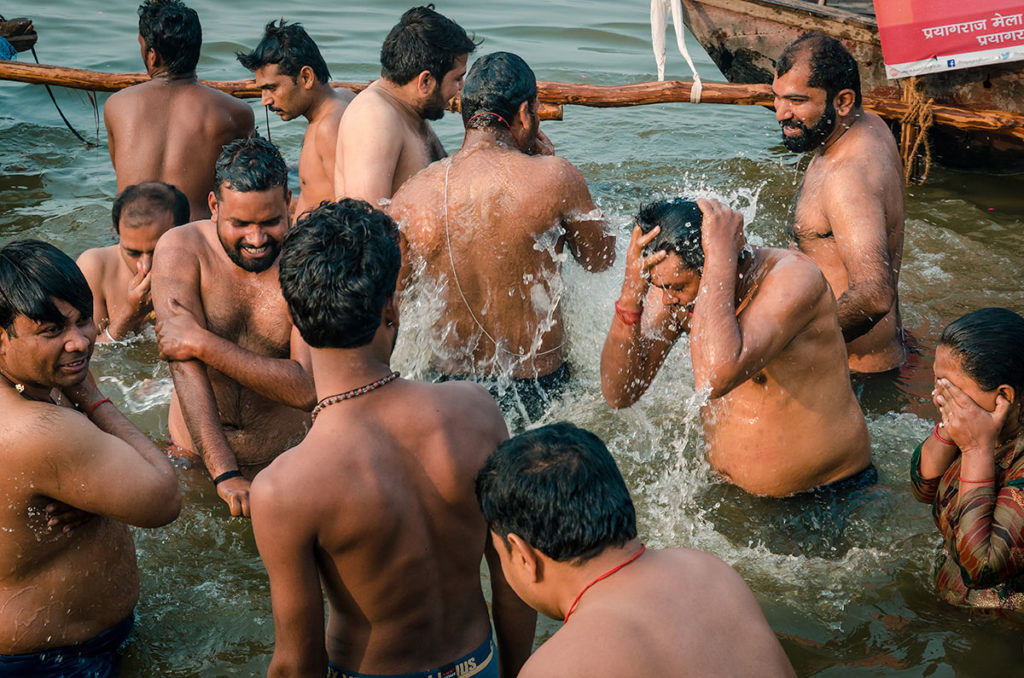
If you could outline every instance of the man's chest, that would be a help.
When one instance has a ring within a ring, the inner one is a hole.
[[[287,305],[276,286],[262,285],[203,285],[203,300],[207,329],[223,338],[262,355],[275,356],[288,355],[292,325]]]

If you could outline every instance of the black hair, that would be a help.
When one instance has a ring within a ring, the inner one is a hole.
[[[466,127],[480,129],[504,124],[496,116],[501,116],[508,126],[524,101],[532,101],[537,95],[536,79],[534,73],[522,58],[510,52],[495,52],[482,57],[474,63],[465,80],[461,97],[461,113]],[[492,113],[496,115],[485,115],[476,116],[483,113]]]
[[[781,77],[794,67],[800,57],[806,54],[812,71],[807,85],[825,90],[827,100],[832,101],[839,92],[845,89],[852,89],[855,95],[855,107],[862,107],[861,84],[857,62],[840,41],[823,33],[811,31],[805,34],[786,47],[776,63],[776,74]]]
[[[139,23],[139,32],[147,48],[154,49],[161,57],[169,73],[173,75],[186,75],[194,72],[199,59],[202,42],[202,30],[197,12],[186,6],[179,0],[147,0],[138,7]]]
[[[603,442],[594,434],[565,421],[525,432],[503,443],[490,455],[475,481],[476,494],[483,514],[491,530],[506,539],[512,533],[557,562],[574,561],[578,564],[598,555],[607,547],[618,547],[637,536],[635,509],[619,469]]]
[[[10,243],[0,249],[0,327],[12,334],[15,318],[21,314],[37,322],[51,322],[63,327],[67,321],[54,303],[54,299],[65,301],[77,309],[83,318],[91,318],[93,314],[93,296],[87,281],[75,262],[63,252],[51,244],[37,240],[23,240]]]
[[[344,199],[335,203],[326,201],[304,215],[285,235],[279,263],[279,276],[282,293],[288,304],[294,323],[307,343],[314,348],[353,348],[369,344],[380,325],[384,307],[394,293],[401,263],[397,226],[388,215],[362,200]]]
[[[477,45],[458,24],[435,11],[433,3],[426,6],[415,7],[405,12],[398,23],[391,29],[382,46],[380,56],[383,77],[398,85],[404,85],[426,70],[439,82],[452,70],[456,58],[474,51]]]
[[[287,193],[288,169],[283,157],[275,145],[260,137],[254,136],[237,139],[224,146],[215,164],[215,181],[214,192],[217,199],[221,199],[222,184],[226,184],[228,188],[239,192],[262,191],[278,186]]]
[[[278,64],[280,74],[289,76],[295,80],[303,66],[309,66],[320,83],[330,82],[330,74],[326,63],[316,44],[301,25],[297,23],[288,24],[283,18],[278,22],[272,21],[266,24],[264,34],[258,45],[250,53],[236,52],[237,59],[248,71],[254,71],[269,64]]]
[[[175,186],[159,181],[147,181],[127,187],[116,198],[112,206],[111,216],[114,232],[119,234],[121,216],[132,219],[151,219],[159,212],[171,212],[175,227],[190,222],[190,204],[187,196]]]
[[[702,226],[703,214],[696,202],[683,198],[676,198],[649,203],[641,208],[635,220],[643,233],[648,233],[656,226],[660,226],[660,232],[645,249],[646,255],[663,249],[678,255],[687,269],[701,271],[704,264],[704,254],[702,246]]]
[[[939,339],[939,345],[947,346],[958,359],[963,370],[985,391],[992,391],[1004,384],[1014,387],[1018,398],[1024,397],[1024,317],[1005,308],[983,308],[964,315],[946,326]]]

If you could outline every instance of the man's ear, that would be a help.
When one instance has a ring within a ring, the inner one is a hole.
[[[524,129],[528,129],[530,125],[533,116],[533,112],[531,108],[531,100],[526,100],[521,103],[518,109],[513,123]]]
[[[392,327],[397,326],[399,322],[398,299],[397,293],[392,293],[385,305],[382,312],[382,322],[388,327]]]
[[[415,80],[417,92],[421,97],[430,97],[433,93],[437,83],[436,79],[429,70],[423,70],[416,76]]]
[[[524,573],[526,581],[533,583],[540,583],[543,579],[543,564],[538,551],[531,546],[515,533],[509,533],[506,538],[510,553],[510,562]]]
[[[311,89],[317,81],[316,75],[311,67],[307,65],[303,65],[300,69],[298,76],[298,82],[301,87],[305,89]]]
[[[997,396],[1002,395],[1012,406],[1016,401],[1016,392],[1014,388],[1006,383],[997,387]]]
[[[852,89],[844,89],[837,93],[833,101],[838,116],[843,117],[848,116],[855,106],[856,96]]]
[[[217,220],[218,202],[214,191],[211,191],[208,196],[208,205],[210,209],[211,213],[211,219],[215,224]]]

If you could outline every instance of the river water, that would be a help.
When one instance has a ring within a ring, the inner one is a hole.
[[[746,496],[716,480],[703,459],[687,344],[682,340],[645,397],[631,409],[613,413],[600,398],[598,360],[620,283],[631,215],[643,201],[675,195],[715,196],[743,210],[752,242],[784,246],[791,207],[805,161],[783,149],[772,113],[762,108],[674,104],[600,111],[566,106],[564,121],[543,123],[559,153],[581,167],[596,200],[620,235],[620,263],[610,272],[594,275],[567,264],[563,306],[575,379],[569,394],[547,416],[589,427],[605,439],[626,475],[638,507],[641,535],[652,547],[683,546],[709,550],[733,565],[748,582],[801,676],[1007,676],[1024,666],[1020,621],[952,608],[937,598],[931,573],[940,540],[926,507],[912,500],[907,471],[911,450],[931,430],[930,367],[936,337],[944,324],[969,310],[993,304],[1024,312],[1024,177],[957,173],[933,167],[927,186],[908,188],[905,255],[900,290],[904,321],[921,343],[920,366],[905,384],[860,385],[881,482],[852,512],[844,535],[828,540],[780,504]],[[203,473],[181,470],[186,502],[180,518],[166,529],[136,532],[143,586],[135,637],[126,657],[124,676],[188,676],[263,675],[274,643],[268,587],[247,520],[230,519]],[[62,124],[42,87],[0,82],[0,244],[24,237],[45,238],[76,257],[84,248],[112,243],[108,214],[116,185],[105,146],[90,148],[75,140]],[[646,1],[499,2],[443,1],[438,8],[484,40],[480,52],[507,50],[522,54],[541,79],[614,85],[655,79]],[[304,23],[322,50],[336,80],[366,81],[379,75],[377,56],[382,38],[408,4],[391,0],[355,4],[250,0],[240,12],[236,4],[195,1],[207,35],[198,72],[211,79],[247,78],[232,52],[254,46],[266,21],[281,16]],[[0,5],[3,15],[33,17],[41,38],[36,49],[44,62],[113,72],[140,71],[135,1],[52,0],[37,4],[19,0]],[[98,347],[93,366],[103,388],[153,439],[165,439],[170,380],[151,336],[124,345]],[[65,113],[88,139],[97,136],[91,107],[84,93],[56,91]],[[290,163],[296,163],[304,125],[270,116],[270,133]],[[409,375],[421,374],[426,352],[408,337],[400,341],[394,366]],[[434,125],[449,151],[461,143],[461,121],[451,115]],[[689,78],[689,71],[669,39],[667,77]],[[722,79],[697,44],[689,42],[705,80]],[[557,622],[541,621],[538,642],[557,630]],[[418,326],[414,309],[405,308],[402,328]],[[267,128],[263,111],[256,110],[261,133]]]

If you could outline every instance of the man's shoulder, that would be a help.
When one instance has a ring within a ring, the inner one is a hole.
[[[831,294],[827,281],[820,268],[813,259],[799,250],[789,249],[764,248],[769,268],[764,279],[765,286],[782,283],[784,281],[791,292],[802,299],[815,299],[826,293]]]
[[[210,246],[210,238],[215,229],[214,223],[210,220],[201,220],[182,225],[171,229],[164,233],[157,242],[154,254],[154,264],[162,258],[170,257],[179,258],[183,256],[192,256],[200,254],[208,250]]]
[[[96,428],[91,422],[76,411],[49,403],[24,400],[15,404],[5,411],[5,423],[0,430],[0,447],[5,450],[4,459],[5,466],[18,465],[26,467],[38,463],[49,463],[68,449],[67,441],[82,439],[80,434],[89,432],[86,427]]]
[[[105,273],[110,266],[118,263],[120,259],[117,245],[110,245],[110,246],[90,248],[82,252],[79,256],[76,262],[83,272],[87,269],[94,272]]]

